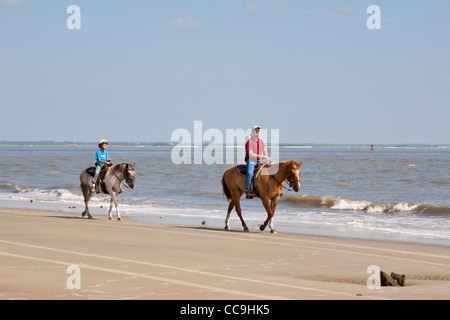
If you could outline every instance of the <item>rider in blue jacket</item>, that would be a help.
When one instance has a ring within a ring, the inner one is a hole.
[[[96,167],[94,176],[92,180],[93,183],[92,190],[95,191],[95,184],[97,181],[97,179],[101,170],[105,164],[109,164],[111,163],[111,159],[109,157],[108,151],[106,151],[106,150],[108,146],[108,141],[103,139],[99,141],[99,149],[96,154]]]

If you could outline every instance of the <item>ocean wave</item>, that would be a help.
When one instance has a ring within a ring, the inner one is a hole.
[[[429,204],[420,204],[404,202],[393,203],[379,202],[367,200],[356,200],[343,197],[317,196],[303,195],[290,195],[282,200],[282,201],[299,208],[324,208],[333,210],[354,211],[373,213],[421,213],[429,215],[450,215],[450,206]]]
[[[66,189],[53,189],[45,190],[36,188],[34,189],[11,183],[4,183],[0,185],[0,190],[4,190],[0,194],[0,198],[11,200],[18,200],[27,201],[31,200],[50,201],[59,201],[68,202],[81,201],[83,198],[81,193],[77,193]]]
[[[0,189],[7,190],[5,191],[10,191],[18,193],[22,193],[31,190],[27,188],[16,184],[5,182],[0,185]]]

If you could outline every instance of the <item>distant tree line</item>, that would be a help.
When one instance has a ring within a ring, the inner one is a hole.
[[[30,146],[28,145],[39,146],[68,146],[66,145],[73,146],[92,146],[92,145],[96,146],[99,142],[88,142],[66,141],[60,141],[62,142],[56,141],[10,141],[0,140],[0,145],[24,146]],[[172,145],[171,143],[163,142],[111,142],[111,144],[125,146],[168,146]]]

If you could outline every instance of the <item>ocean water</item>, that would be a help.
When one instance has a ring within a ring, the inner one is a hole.
[[[302,190],[297,193],[285,190],[275,213],[274,225],[278,232],[289,232],[324,235],[409,241],[450,245],[450,147],[379,147],[372,151],[367,147],[341,146],[336,147],[312,146],[286,146],[279,149],[280,160],[303,160],[301,180]],[[224,171],[235,165],[231,164],[174,164],[171,160],[172,147],[123,147],[111,145],[108,150],[114,163],[121,162],[136,163],[137,187],[133,190],[125,189],[119,197],[121,215],[143,221],[201,226],[223,226],[228,204],[222,191],[221,178]],[[93,165],[96,147],[77,146],[0,146],[0,206],[45,209],[70,212],[77,216],[84,210],[83,198],[80,189],[79,176],[82,170]],[[244,218],[251,230],[259,230],[267,215],[259,199],[246,200],[243,196],[241,203]],[[109,207],[109,196],[97,195],[91,201],[91,213],[107,215]],[[243,230],[234,210],[230,223],[232,229]]]

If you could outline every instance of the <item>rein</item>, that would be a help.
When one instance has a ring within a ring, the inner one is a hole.
[[[289,192],[292,191],[292,183],[299,182],[301,181],[299,180],[287,180],[287,178],[285,178],[283,182],[285,181],[289,183],[289,188],[287,188],[274,177],[274,175],[271,175],[272,178],[281,186]]]
[[[124,186],[129,189],[130,189],[130,188],[128,184],[129,182],[127,181],[135,181],[135,179],[131,178],[128,176],[128,172],[127,167],[128,169],[128,164],[126,164],[126,168],[123,173],[124,173],[125,177],[126,178],[122,180],[122,181],[125,180]],[[120,178],[115,174],[117,173],[114,173],[114,176],[120,181],[121,181]]]
[[[285,189],[290,192],[291,190],[292,192],[292,186],[291,182],[287,181],[287,179],[283,180],[286,181],[289,183],[289,188],[286,188],[282,183],[278,182],[278,180],[272,175],[270,176],[281,186]]]

